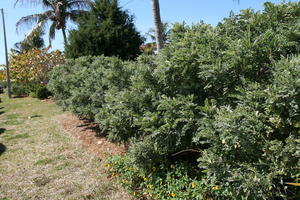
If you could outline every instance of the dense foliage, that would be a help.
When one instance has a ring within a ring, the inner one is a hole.
[[[49,79],[48,74],[54,67],[64,63],[65,59],[63,54],[59,51],[47,52],[47,49],[40,49],[34,48],[29,50],[22,53],[12,53],[10,56],[10,74],[12,82],[12,93],[17,96],[26,96],[30,95],[34,97],[44,98],[50,95],[50,92],[46,90],[45,86],[48,82]]]
[[[78,28],[70,31],[69,38],[69,44],[65,46],[65,53],[68,58],[76,58],[82,56],[88,56],[90,55],[95,56],[99,55],[112,56],[117,56],[123,59],[133,59],[140,54],[140,46],[143,42],[143,39],[138,31],[137,31],[133,22],[133,16],[129,15],[127,11],[121,10],[117,0],[97,0],[91,4],[91,10],[80,18],[78,24]]]
[[[45,32],[47,27],[49,29],[49,44],[51,47],[51,42],[55,37],[57,30],[61,30],[64,40],[65,45],[68,43],[66,34],[67,24],[68,21],[76,22],[77,18],[83,14],[91,1],[92,0],[31,0],[15,0],[15,5],[23,1],[27,1],[27,3],[42,6],[45,10],[41,13],[33,14],[26,16],[22,17],[16,24],[17,31],[21,26],[27,26],[31,27],[31,30],[24,42],[35,34],[40,31]],[[50,26],[47,26],[49,22],[50,22]]]
[[[20,82],[26,84],[32,83],[41,84],[46,84],[48,81],[48,72],[52,70],[52,68],[61,64],[64,63],[64,55],[59,51],[47,52],[47,49],[39,49],[33,48],[21,54],[16,54],[12,53],[10,56],[10,69],[11,79],[17,82]]]
[[[157,56],[141,56],[134,62],[124,62],[116,58],[98,57],[86,57],[70,60],[64,65],[53,70],[48,87],[53,93],[59,104],[85,118],[96,120],[112,141],[129,144],[128,155],[111,159],[108,163],[109,170],[135,195],[145,199],[187,199],[191,197],[195,199],[298,199],[300,194],[296,187],[286,183],[299,180],[300,153],[299,149],[300,113],[300,24],[300,2],[279,4],[265,3],[264,11],[243,10],[239,15],[232,14],[215,27],[202,23],[191,27],[177,23],[171,31],[170,44]]]
[[[14,48],[11,50],[16,54],[20,54],[25,53],[25,52],[35,48],[37,49],[41,49],[42,48],[45,46],[44,39],[41,37],[45,34],[44,33],[41,29],[37,29],[27,36],[26,36],[24,40],[17,43],[15,43]]]
[[[1,67],[2,67],[0,64],[0,81],[5,81],[6,79],[6,74],[5,67],[4,65],[2,69]]]

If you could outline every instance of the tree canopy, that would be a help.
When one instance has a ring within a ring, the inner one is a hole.
[[[35,0],[24,0],[29,3],[33,3],[40,4],[47,9],[45,12],[30,15],[23,17],[16,23],[17,29],[22,25],[35,25],[31,31],[30,35],[35,32],[39,29],[43,31],[46,29],[47,22],[51,22],[49,30],[49,42],[51,46],[51,40],[55,39],[55,34],[56,30],[62,30],[65,45],[67,42],[67,38],[65,30],[66,30],[66,24],[68,20],[75,21],[79,15],[86,11],[82,10],[88,7],[90,0],[45,0],[41,1]],[[16,4],[22,0],[16,0],[15,3]]]
[[[15,53],[20,54],[25,52],[34,48],[43,48],[45,44],[44,41],[45,40],[41,37],[45,34],[44,33],[41,29],[35,29],[35,30],[25,37],[26,38],[22,41],[15,43],[14,48],[12,48],[13,53]]]
[[[140,52],[140,46],[143,42],[143,39],[133,23],[133,16],[126,11],[121,10],[117,0],[97,0],[91,4],[91,10],[80,18],[78,22],[78,28],[70,31],[69,36],[69,44],[65,46],[65,53],[68,58],[76,58],[81,56],[94,55],[117,56],[126,60],[135,58]]]

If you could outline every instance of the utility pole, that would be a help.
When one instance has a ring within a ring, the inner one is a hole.
[[[6,64],[6,74],[7,88],[7,92],[8,98],[12,98],[11,95],[11,87],[10,78],[9,65],[8,56],[7,45],[6,32],[5,25],[4,14],[4,10],[2,7],[1,11],[2,15],[3,26],[4,40],[5,48]]]

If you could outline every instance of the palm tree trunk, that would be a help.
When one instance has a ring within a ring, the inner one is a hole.
[[[63,27],[62,30],[64,40],[64,44],[65,46],[68,45],[67,37],[66,34],[65,27]]]
[[[154,19],[155,29],[156,34],[156,38],[157,52],[158,52],[162,49],[164,45],[162,33],[162,26],[160,14],[159,0],[152,0],[152,7]]]

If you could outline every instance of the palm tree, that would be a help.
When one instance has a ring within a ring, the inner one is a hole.
[[[10,49],[15,53],[18,54],[22,54],[22,53],[34,48],[39,48],[39,49],[44,47],[44,39],[41,37],[45,34],[44,33],[41,29],[33,29],[36,30],[32,32],[28,35],[24,37],[26,38],[22,41],[18,42],[14,44],[14,48]]]
[[[164,45],[163,36],[163,25],[161,21],[160,12],[159,0],[152,0],[152,8],[154,19],[155,28],[155,32],[157,47],[157,52],[158,52],[162,49]],[[232,0],[238,3],[241,1],[239,0]]]
[[[162,24],[160,14],[160,10],[159,1],[157,0],[152,0],[152,9],[154,18],[155,30],[156,34],[154,35],[156,36],[157,52],[158,52],[162,49],[164,45],[163,38]]]
[[[163,22],[161,23],[162,29],[161,27],[162,35],[162,36],[164,44],[168,41],[168,37],[170,33],[170,24],[167,22]],[[150,28],[146,34],[146,36],[151,37],[149,38],[153,41],[156,41],[156,33],[155,28]]]
[[[32,3],[40,4],[47,9],[44,13],[34,14],[27,16],[23,17],[17,22],[16,26],[18,31],[19,27],[23,25],[28,25],[32,26],[35,25],[30,32],[36,32],[36,29],[40,29],[44,31],[49,20],[51,23],[49,30],[49,46],[51,46],[51,41],[55,38],[55,34],[56,30],[62,30],[65,45],[68,44],[66,33],[66,24],[68,20],[76,21],[77,17],[83,13],[85,8],[89,6],[91,0],[26,0],[27,2]],[[16,0],[15,4],[16,4],[24,0]]]

